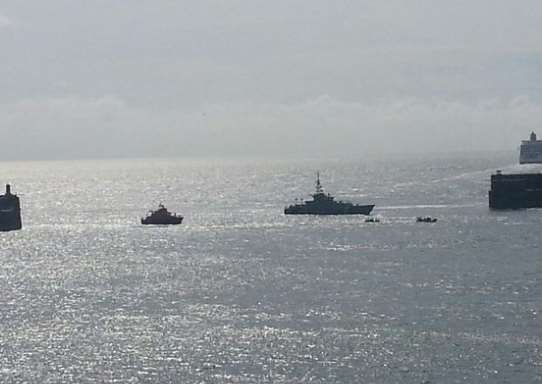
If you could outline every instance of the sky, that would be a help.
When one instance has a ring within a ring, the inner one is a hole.
[[[165,156],[174,157],[268,156],[273,157],[363,156],[403,153],[492,150],[516,150],[521,139],[526,139],[531,130],[542,132],[542,0],[273,0],[129,0],[54,0],[42,1],[0,0],[0,132],[3,143],[0,160],[55,159]]]

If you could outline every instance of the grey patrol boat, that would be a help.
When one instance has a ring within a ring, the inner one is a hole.
[[[147,217],[141,219],[141,224],[146,225],[176,225],[181,224],[183,220],[183,216],[171,213],[161,204],[159,204],[159,208],[154,211],[150,211]]]
[[[316,191],[312,196],[313,200],[304,201],[303,203],[299,204],[291,205],[284,210],[284,214],[299,214],[322,215],[352,215],[356,214],[369,215],[374,207],[374,205],[358,205],[347,202],[337,201],[329,193],[325,193],[320,182],[319,172],[317,172]]]

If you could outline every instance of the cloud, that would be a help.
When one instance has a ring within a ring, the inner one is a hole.
[[[522,96],[507,100],[489,99],[473,103],[442,100],[410,99],[382,100],[370,102],[346,102],[325,95],[296,105],[246,103],[214,104],[190,111],[137,107],[116,96],[89,99],[74,97],[35,99],[0,106],[0,131],[4,142],[14,143],[1,151],[3,158],[141,157],[146,156],[295,156],[300,157],[375,156],[401,152],[432,152],[462,150],[514,150],[521,139],[539,126],[542,115],[542,105]]]
[[[4,15],[4,14],[0,12],[0,28],[2,28],[11,27],[15,25],[15,22],[11,19]]]
[[[433,99],[383,99],[372,102],[344,102],[325,95],[304,103],[292,105],[247,105],[227,107],[215,107],[216,120],[229,127],[224,128],[225,143],[231,131],[241,130],[240,134],[250,138],[249,142],[259,148],[280,152],[295,153],[306,155],[338,156],[343,155],[358,156],[397,152],[430,152],[462,150],[514,150],[519,140],[538,126],[542,115],[542,105],[532,102],[527,98],[521,97],[508,100],[489,99],[473,103]],[[246,131],[239,127],[250,127],[250,133]]]

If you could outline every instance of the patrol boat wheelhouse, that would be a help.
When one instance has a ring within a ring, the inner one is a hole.
[[[318,171],[317,175],[316,186],[316,192],[312,196],[313,200],[305,201],[300,204],[291,205],[284,210],[284,214],[299,214],[322,215],[347,215],[358,214],[369,215],[374,207],[374,205],[358,205],[347,202],[335,201],[333,196],[325,193],[321,184]]]
[[[520,149],[520,156],[519,160],[520,164],[542,163],[542,140],[537,140],[537,136],[535,132],[531,132],[530,140],[523,140]]]

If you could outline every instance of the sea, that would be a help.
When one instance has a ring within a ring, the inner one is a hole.
[[[144,159],[14,162],[0,163],[0,183],[12,183],[12,191],[21,197],[23,230],[0,234],[0,383],[437,383],[542,383],[542,209],[492,211],[488,209],[489,176],[500,168],[503,172],[538,169],[534,166],[518,166],[515,152],[395,156],[383,159],[174,159]],[[381,222],[366,224],[364,216],[284,216],[284,207],[312,194],[317,170],[325,190],[340,200],[376,205],[373,213]],[[160,203],[185,217],[182,226],[141,226],[140,218]],[[438,218],[437,223],[416,223],[417,215]]]

